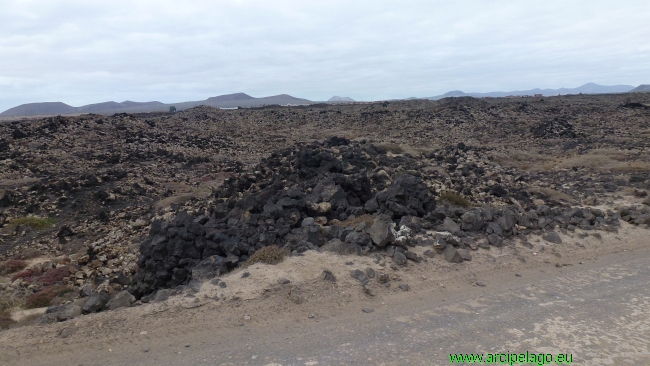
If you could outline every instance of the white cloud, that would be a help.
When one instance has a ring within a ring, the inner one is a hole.
[[[5,0],[0,15],[0,111],[25,102],[62,101],[76,105],[112,100],[163,101],[197,100],[220,94],[243,91],[256,97],[284,93],[320,101],[336,94],[367,100],[440,94],[455,89],[478,92],[546,87],[573,87],[591,81],[603,84],[637,84],[650,81],[650,49],[646,38],[650,31],[650,10],[645,1],[556,1],[532,2],[510,1],[330,1],[326,2],[282,1],[157,1]]]

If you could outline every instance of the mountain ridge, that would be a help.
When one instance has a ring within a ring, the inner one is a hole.
[[[173,106],[178,110],[186,109],[201,105],[205,105],[222,108],[255,107],[266,105],[307,104],[313,103],[306,99],[298,98],[285,94],[256,98],[244,93],[235,93],[211,97],[204,100],[175,103],[162,103],[157,101],[141,102],[126,101],[119,103],[113,101],[84,105],[77,108],[61,102],[52,102],[30,103],[20,105],[9,109],[1,113],[0,116],[9,116],[13,117],[43,115],[59,115],[83,113],[94,113],[99,114],[157,112],[168,111]]]
[[[581,93],[586,94],[597,94],[620,93],[631,92],[634,88],[634,86],[628,85],[618,85],[608,86],[592,83],[588,83],[576,88],[541,89],[539,88],[524,90],[504,92],[499,91],[482,93],[478,93],[474,92],[466,93],[459,90],[451,91],[441,95],[421,98],[422,99],[436,100],[448,97],[458,97],[462,96],[481,97],[504,97],[512,95],[531,95],[540,94],[543,96],[552,96],[560,94],[577,94]]]

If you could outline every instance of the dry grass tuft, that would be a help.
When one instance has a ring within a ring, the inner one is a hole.
[[[7,310],[3,311],[0,311],[0,329],[6,329],[10,328],[11,325],[15,324],[15,322],[11,317],[11,313]]]
[[[529,151],[524,151],[512,149],[502,153],[496,152],[491,155],[492,160],[500,165],[510,167],[514,167],[521,170],[533,171],[544,170],[548,170],[551,166],[552,158],[545,154],[543,154],[533,150]]]
[[[24,306],[26,309],[30,309],[50,306],[51,302],[55,297],[60,296],[73,291],[70,287],[60,285],[43,288],[41,291],[40,291],[27,296]]]
[[[549,188],[539,187],[535,188],[532,188],[528,191],[531,193],[536,193],[540,194],[545,198],[552,201],[559,202],[564,201],[573,204],[578,203],[575,199],[569,195],[560,191]]]
[[[22,270],[27,267],[27,262],[26,262],[22,260],[11,259],[13,260],[9,260],[2,262],[0,262],[0,275],[5,275],[17,272]]]
[[[557,167],[564,169],[580,168],[581,167],[597,170],[606,171],[650,171],[650,164],[646,161],[639,161],[631,160],[626,152],[614,149],[594,149],[584,154],[571,156],[558,163]]]
[[[362,222],[365,222],[367,226],[372,226],[376,217],[370,214],[365,214],[358,217],[354,216],[350,217],[344,221],[333,221],[333,225],[339,226],[345,228],[350,226],[355,227]]]
[[[10,226],[18,226],[20,225],[29,227],[35,230],[43,230],[52,227],[55,222],[55,220],[51,218],[42,218],[31,216],[26,217],[16,218],[10,222]]]
[[[283,261],[285,257],[289,255],[289,249],[282,249],[275,245],[271,246],[267,246],[260,249],[253,253],[253,255],[244,263],[244,267],[252,265],[256,263],[261,263],[273,265],[277,264]]]
[[[440,194],[440,198],[443,200],[455,205],[466,208],[470,206],[470,203],[466,198],[459,194],[451,191],[445,191]]]
[[[404,153],[404,149],[401,145],[393,143],[381,143],[375,145],[378,151],[383,153],[388,152],[395,154],[400,154]]]

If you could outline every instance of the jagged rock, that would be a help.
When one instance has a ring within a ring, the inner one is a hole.
[[[488,235],[488,240],[490,245],[497,247],[499,247],[503,246],[503,239],[502,237],[495,233],[496,234],[492,234]]]
[[[392,259],[395,264],[401,266],[405,266],[407,263],[407,258],[405,255],[398,251],[396,251],[393,255]]]
[[[350,273],[351,277],[359,281],[360,282],[364,285],[368,284],[369,280],[369,279],[366,274],[362,271],[357,269],[358,270],[354,270],[350,271]]]
[[[136,300],[134,296],[127,291],[121,291],[112,298],[107,302],[106,307],[110,310],[114,310],[121,307],[128,307],[132,305]]]
[[[94,313],[103,310],[110,299],[110,295],[105,292],[92,293],[81,309],[83,313]]]
[[[455,263],[459,263],[463,262],[463,257],[458,253],[457,249],[452,246],[447,246],[443,251],[443,256],[448,262]]]
[[[561,244],[562,242],[562,240],[558,233],[554,231],[551,231],[543,235],[543,239],[549,242],[556,244]]]
[[[46,311],[41,317],[38,322],[40,324],[46,324],[63,321],[69,320],[81,315],[82,313],[82,308],[77,305],[73,304],[66,304],[68,305],[53,306],[49,307]]]
[[[474,209],[464,213],[461,217],[461,224],[460,229],[467,231],[478,231],[482,230],[485,225],[485,220],[484,222],[483,216],[480,209]]]
[[[322,276],[323,280],[330,282],[336,282],[336,278],[334,274],[331,271],[327,270],[323,270]]]
[[[394,242],[395,238],[394,224],[391,218],[386,215],[380,215],[375,218],[373,223],[368,232],[374,244],[380,247],[384,247],[390,243]]]
[[[340,240],[335,238],[331,240],[324,245],[323,244],[322,250],[332,252],[343,255],[361,254],[361,247],[355,244],[351,244]]]

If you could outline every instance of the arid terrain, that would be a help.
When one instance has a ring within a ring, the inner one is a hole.
[[[650,93],[507,99],[469,97],[362,104],[273,107],[227,110],[201,106],[174,113],[60,116],[0,122],[0,328],[0,364],[47,364],[73,353],[75,364],[159,364],[172,352],[192,353],[199,342],[219,344],[219,339],[186,338],[218,329],[255,346],[241,329],[257,332],[282,332],[320,322],[335,326],[352,315],[371,318],[407,303],[417,313],[415,302],[426,299],[472,301],[467,291],[487,296],[491,291],[540,281],[567,272],[579,277],[582,267],[598,271],[595,262],[603,257],[605,265],[620,265],[619,253],[647,255],[650,209]],[[270,355],[264,358],[252,351],[228,361],[226,355],[215,364],[242,364],[243,356],[252,364],[346,364],[335,360],[300,360]],[[405,364],[399,359],[371,360],[351,353],[357,364]],[[536,346],[521,340],[508,346],[524,352]],[[188,339],[188,344],[169,344],[174,339]],[[93,357],[100,354],[111,362],[100,363]],[[411,364],[426,364],[424,359],[412,358]],[[590,347],[575,347],[576,352],[589,352]]]

